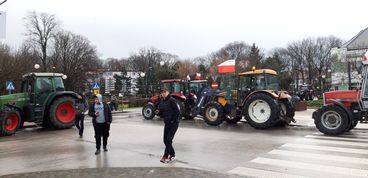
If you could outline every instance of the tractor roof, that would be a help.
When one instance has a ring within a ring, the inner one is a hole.
[[[166,79],[168,80],[163,80],[160,82],[165,83],[169,83],[180,82],[184,82],[184,80],[180,79]]]
[[[196,83],[209,82],[207,80],[191,80],[190,83]]]
[[[241,76],[244,75],[253,75],[266,73],[265,74],[277,75],[277,72],[271,69],[259,69],[255,70],[246,72],[244,72],[237,74]]]
[[[22,78],[27,77],[61,77],[65,74],[57,73],[28,73],[22,76],[24,77]]]

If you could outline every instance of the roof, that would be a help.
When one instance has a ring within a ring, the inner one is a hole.
[[[258,70],[250,71],[237,74],[240,75],[249,75],[262,74],[264,73],[273,75],[277,75],[277,72],[271,69],[256,69]]]
[[[341,48],[345,48],[349,51],[351,50],[355,50],[368,49],[368,28],[365,29],[361,31],[355,36],[351,39],[342,45]]]
[[[161,80],[162,83],[166,83],[179,82],[184,82],[184,80],[180,79],[169,79],[165,80]]]
[[[208,82],[207,80],[191,80],[190,83],[195,83]]]
[[[22,76],[25,77],[34,76],[41,77],[61,77],[65,74],[57,73],[28,73]]]

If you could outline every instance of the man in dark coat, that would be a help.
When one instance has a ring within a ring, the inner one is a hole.
[[[103,139],[103,148],[106,153],[108,151],[107,147],[107,143],[109,135],[110,125],[112,121],[112,116],[111,111],[109,107],[102,99],[102,95],[98,94],[93,97],[94,99],[94,104],[92,104],[89,108],[89,110],[88,115],[92,117],[92,120],[94,128],[95,133],[96,145],[96,150],[95,155],[96,155],[100,154],[101,142],[101,136]]]
[[[168,89],[164,87],[161,91],[161,94],[162,100],[159,104],[157,112],[156,110],[157,115],[162,116],[160,117],[164,119],[165,126],[164,127],[164,133],[163,140],[165,145],[165,149],[164,154],[159,162],[166,163],[174,161],[175,157],[175,152],[172,143],[174,137],[179,125],[180,109],[180,108],[176,100],[173,97],[172,98]]]
[[[83,137],[84,125],[85,112],[86,112],[88,108],[88,104],[83,93],[79,93],[78,100],[77,98],[75,105],[77,110],[76,121],[75,119],[75,124],[79,131],[79,135],[81,139]]]

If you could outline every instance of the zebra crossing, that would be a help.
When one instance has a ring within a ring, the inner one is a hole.
[[[287,178],[323,177],[345,178],[348,177],[368,177],[368,133],[359,131],[338,136],[327,136],[320,133],[314,133],[298,139],[294,140],[268,152],[266,154],[256,158],[229,171],[227,173],[240,175],[248,177]]]

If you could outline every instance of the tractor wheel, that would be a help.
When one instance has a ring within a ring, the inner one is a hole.
[[[359,121],[358,120],[354,120],[354,122],[353,120],[348,130],[349,131],[355,128],[357,125]]]
[[[206,105],[204,112],[204,121],[208,124],[213,126],[217,126],[219,125],[223,122],[224,118],[223,112],[223,108],[219,103],[215,102],[211,102]]]
[[[251,96],[250,97],[246,102],[244,106],[244,112],[245,118],[252,127],[259,129],[264,129],[269,128],[275,125],[279,118],[279,107],[277,101],[270,96],[266,94],[262,93],[258,93]]]
[[[351,125],[352,125],[349,121],[349,119],[347,113],[341,107],[334,105],[327,105],[317,110],[315,115],[314,120],[316,126],[319,131],[327,135],[336,135],[341,134],[348,130]]]
[[[1,124],[0,129],[0,135],[5,136],[11,135],[15,133],[20,126],[21,122],[22,122],[21,119],[20,115],[18,111],[14,109],[9,109],[8,111],[4,112],[1,118],[3,119],[1,121],[0,119]]]
[[[233,116],[230,114],[226,114],[225,117],[225,121],[229,124],[235,124],[241,120],[243,118],[239,116]]]
[[[295,115],[295,109],[290,101],[286,100],[282,100],[281,102],[280,100],[280,114],[279,112],[280,117],[276,124],[274,125],[279,126],[284,126],[289,124],[293,119]]]
[[[178,99],[176,99],[180,112],[180,117],[179,115],[180,118],[178,119],[182,119],[183,117],[186,119],[186,117],[184,117],[185,116],[185,109],[184,102]]]
[[[53,127],[60,129],[71,128],[75,123],[76,114],[76,110],[74,106],[74,101],[75,99],[71,97],[60,97],[53,101],[50,108],[49,113],[50,117],[50,121]]]
[[[142,114],[145,119],[147,120],[151,120],[155,115],[154,110],[154,106],[151,104],[147,104],[143,107],[142,112]]]

